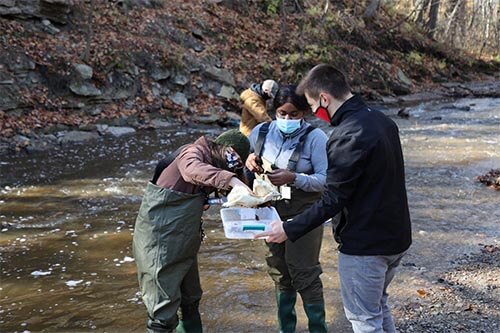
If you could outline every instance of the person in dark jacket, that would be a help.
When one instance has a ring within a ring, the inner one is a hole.
[[[300,83],[297,92],[305,95],[315,116],[331,124],[334,128],[327,144],[328,163],[327,178],[327,188],[320,199],[308,209],[288,222],[276,221],[272,223],[272,231],[259,234],[254,237],[267,237],[267,241],[280,243],[288,239],[295,241],[340,212],[342,218],[333,225],[335,238],[339,245],[339,262],[338,266],[344,310],[356,333],[375,332],[395,332],[395,327],[387,301],[387,288],[394,276],[396,267],[411,244],[411,226],[405,184],[404,162],[397,125],[382,113],[367,106],[361,97],[353,95],[343,73],[327,64],[315,66]]]
[[[155,183],[148,183],[136,220],[133,238],[133,251],[137,267],[137,272],[143,300],[148,312],[147,332],[202,332],[202,325],[199,310],[199,304],[202,294],[198,270],[197,256],[201,241],[201,217],[204,209],[208,208],[205,203],[208,194],[216,189],[226,190],[239,186],[251,191],[236,175],[242,175],[241,170],[249,152],[250,145],[247,138],[237,130],[230,130],[222,134],[214,140],[204,137],[185,147],[175,159],[163,170]],[[176,314],[180,306],[181,321]]]

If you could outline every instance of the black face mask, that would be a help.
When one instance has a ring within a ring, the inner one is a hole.
[[[243,163],[239,155],[231,148],[230,148],[225,151],[226,163],[228,170],[233,171],[239,170],[243,168]]]

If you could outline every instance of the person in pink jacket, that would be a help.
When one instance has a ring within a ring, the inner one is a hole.
[[[202,293],[198,271],[197,256],[200,247],[202,234],[201,219],[206,203],[207,195],[217,189],[228,190],[235,187],[243,187],[246,191],[252,192],[238,177],[242,172],[243,164],[249,152],[249,140],[237,130],[229,130],[213,140],[204,136],[184,148],[179,154],[161,173],[155,183],[148,183],[136,220],[133,238],[133,249],[142,296],[148,313],[147,332],[202,332],[202,324],[198,308]],[[177,314],[179,307],[181,316],[180,322]]]

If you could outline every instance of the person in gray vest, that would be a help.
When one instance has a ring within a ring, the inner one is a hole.
[[[249,170],[258,174],[266,173],[268,180],[274,185],[280,187],[283,199],[272,203],[284,221],[302,212],[320,198],[325,186],[327,165],[326,147],[327,137],[323,131],[312,126],[304,120],[304,115],[309,109],[306,99],[295,93],[296,85],[281,86],[275,99],[276,120],[256,126],[248,137],[254,152],[247,158],[246,165]],[[322,272],[319,257],[323,234],[323,228],[317,228],[296,242],[268,243],[269,253],[266,259],[271,277],[275,283],[278,312],[278,321],[280,332],[295,332],[296,320],[295,303],[298,291],[302,298],[310,332],[327,332],[322,282],[319,276]],[[264,170],[263,163],[271,166],[271,170]]]
[[[199,303],[202,296],[197,259],[202,237],[201,220],[203,210],[208,208],[206,204],[207,195],[217,189],[227,190],[239,186],[251,191],[237,176],[242,176],[242,169],[250,148],[248,139],[237,130],[228,130],[214,140],[204,136],[183,148],[177,157],[165,167],[157,179],[148,183],[136,220],[133,238],[133,251],[137,267],[137,272],[143,300],[148,312],[147,332],[202,332],[202,325],[199,310]],[[181,321],[176,314],[180,307]]]

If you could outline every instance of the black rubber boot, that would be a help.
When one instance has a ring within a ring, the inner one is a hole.
[[[189,305],[185,306],[181,306],[181,319],[178,324],[176,330],[177,333],[203,333],[201,318],[199,311],[199,302]]]
[[[278,309],[278,320],[279,328],[281,333],[294,333],[296,328],[297,319],[296,317],[295,306],[297,295],[296,291],[285,291],[287,292],[280,291],[276,291],[276,297]]]
[[[156,319],[153,319],[149,318],[147,322],[147,328],[146,332],[149,333],[174,333],[176,324],[174,322],[170,323]]]
[[[327,333],[327,326],[325,320],[325,307],[324,303],[310,304],[304,304],[304,309],[308,318],[308,328],[311,333]]]

